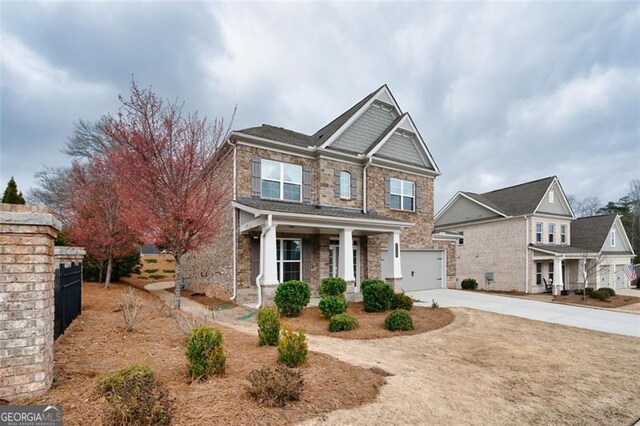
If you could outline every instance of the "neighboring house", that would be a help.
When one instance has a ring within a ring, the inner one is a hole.
[[[433,197],[434,179],[441,173],[410,115],[402,111],[385,84],[312,135],[267,125],[233,131],[219,155],[220,167],[226,168],[229,179],[219,183],[232,185],[228,214],[224,219],[218,239],[211,247],[187,258],[183,263],[188,286],[210,294],[215,293],[244,296],[244,301],[264,295],[269,298],[279,282],[295,279],[308,281],[315,293],[322,277],[338,276],[349,282],[349,292],[358,292],[361,281],[367,278],[383,278],[395,284],[396,290],[446,286],[447,270],[454,281],[453,266],[447,266],[447,254],[455,262],[455,241],[448,235],[433,236]]]
[[[629,283],[622,269],[631,262],[634,254],[619,217],[615,215],[605,215],[576,219],[558,179],[554,176],[480,194],[468,192],[458,192],[435,216],[436,230],[460,234],[460,243],[457,248],[457,275],[459,279],[475,278],[482,288],[519,291],[530,293],[545,292],[545,283],[552,283],[557,289],[575,289],[582,285],[586,271],[588,286],[595,287],[627,288]]]

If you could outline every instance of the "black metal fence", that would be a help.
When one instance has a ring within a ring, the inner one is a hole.
[[[55,303],[54,324],[54,338],[60,336],[70,324],[81,312],[82,286],[82,264],[73,264],[66,268],[64,264],[60,264],[55,273],[55,284],[54,299]]]

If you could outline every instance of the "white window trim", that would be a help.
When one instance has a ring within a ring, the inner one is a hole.
[[[534,234],[535,232],[535,241],[539,243],[542,243],[543,241],[543,223],[541,222],[536,222],[535,225]],[[538,233],[538,224],[540,227],[540,232]],[[540,238],[538,240],[538,234],[540,235]]]
[[[554,191],[552,190],[550,191],[549,192],[548,199],[549,203],[553,204],[554,202]]]
[[[543,283],[543,279],[542,281],[543,276],[542,267],[542,262],[536,262],[536,269],[535,273],[536,279],[536,285],[542,285]],[[538,277],[540,278],[538,281]],[[538,270],[539,268],[539,272]]]
[[[416,183],[412,181],[405,180],[394,178],[390,178],[390,186],[389,190],[390,196],[394,195],[396,196],[400,196],[400,209],[396,208],[390,207],[392,210],[396,210],[414,212],[416,211],[416,202],[415,197],[416,187]],[[411,210],[404,209],[404,205],[403,198],[406,197],[412,198],[413,201]],[[412,185],[413,190],[411,195],[404,194],[404,184],[405,182],[413,184]],[[398,193],[393,192],[392,188],[393,186],[391,182],[395,180],[400,182],[400,187],[401,191]]]
[[[548,224],[548,242],[551,243],[555,243],[555,223],[552,223]]]
[[[555,278],[555,266],[554,261],[550,261],[548,265],[548,277],[551,284],[554,282]]]
[[[611,247],[615,247],[616,245],[616,231],[614,230],[611,231],[610,240],[610,245]]]
[[[277,238],[277,241],[279,241],[280,245],[279,255],[280,259],[276,261],[280,280],[284,279],[284,263],[300,263],[300,273],[299,280],[302,280],[303,274],[303,258],[302,239],[298,238]],[[284,260],[284,241],[299,241],[300,245],[300,260]],[[281,281],[279,282],[285,282]]]
[[[567,225],[560,225],[560,243],[565,244],[567,243]]]
[[[266,161],[280,165],[280,179],[278,180],[270,179],[262,177],[262,170],[264,170],[261,163],[261,184],[262,186],[262,181],[275,182],[279,183],[279,187],[280,197],[276,198],[272,197],[262,197],[260,198],[269,199],[287,201],[291,201],[295,202],[296,200],[286,199],[284,197],[284,183],[292,184],[300,186],[300,196],[297,201],[300,202],[302,201],[302,185],[303,173],[302,166],[294,164],[278,161],[267,159],[261,159],[261,162],[265,162]],[[285,164],[296,167],[300,169],[300,182],[288,181],[284,179],[284,166]]]
[[[346,171],[341,171],[340,174],[340,199],[346,200],[350,200],[352,198],[351,189],[351,181],[352,177],[350,172]],[[348,177],[348,184],[346,185],[346,189],[347,195],[343,195],[343,191],[345,188],[343,188],[343,178],[342,180],[343,175],[347,175]]]

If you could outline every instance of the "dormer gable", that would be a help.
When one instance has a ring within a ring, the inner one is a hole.
[[[541,214],[545,214],[565,216],[575,218],[569,202],[557,177],[555,177],[540,200],[538,205],[534,213]]]

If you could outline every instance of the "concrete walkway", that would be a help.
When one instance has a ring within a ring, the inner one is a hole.
[[[496,295],[490,295],[464,291],[443,289],[408,292],[407,294],[421,301],[423,305],[430,306],[433,299],[442,307],[464,307],[540,321],[635,337],[640,337],[640,315],[620,312],[536,301]]]

